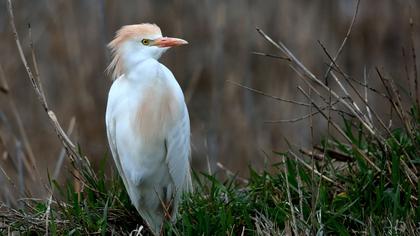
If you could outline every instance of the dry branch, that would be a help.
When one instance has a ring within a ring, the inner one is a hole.
[[[8,0],[8,8],[10,24],[18,50],[21,60],[26,70],[29,79],[38,99],[46,113],[48,114],[50,124],[52,125],[58,137],[66,151],[72,162],[78,166],[90,165],[86,157],[81,156],[78,151],[76,146],[72,142],[63,130],[54,112],[48,107],[42,87],[41,81],[38,73],[34,76],[31,69],[28,64],[22,48],[16,28],[14,18],[13,9],[12,5],[11,0]],[[32,50],[33,54],[33,59],[36,72],[38,70],[34,53],[34,50]],[[84,168],[87,170],[91,170],[91,168]],[[95,176],[92,171],[92,176]]]
[[[302,102],[300,102],[288,99],[281,98],[273,95],[268,94],[262,91],[243,85],[231,80],[228,80],[226,81],[235,85],[250,91],[263,96],[276,100],[293,104],[302,106],[306,106],[309,107],[310,105],[310,104]]]
[[[356,4],[356,8],[351,22],[345,37],[342,42],[336,54],[330,64],[324,76],[327,86],[328,84],[328,80],[327,80],[331,70],[333,64],[336,64],[336,61],[341,53],[347,41],[351,34],[353,26],[357,17],[358,12],[359,8],[360,0],[358,0]]]
[[[367,120],[363,118],[363,113],[360,113],[357,108],[353,106],[354,102],[350,103],[337,94],[336,92],[332,90],[318,79],[313,73],[304,66],[302,62],[301,63],[288,48],[281,42],[277,43],[273,40],[266,34],[260,29],[256,29],[267,41],[280,50],[293,61],[288,65],[293,69],[301,76],[304,82],[324,100],[324,102],[328,104],[328,100],[323,97],[320,92],[311,85],[311,82],[315,82],[317,84],[322,88],[328,93],[329,93],[342,104],[354,115],[358,118],[364,127],[373,135],[375,135],[374,127]]]
[[[299,150],[301,153],[314,158],[315,159],[321,161],[325,160],[327,154],[329,158],[342,162],[351,162],[355,161],[354,159],[347,155],[343,153],[336,150],[332,150],[330,149],[317,146],[315,146],[313,151],[302,148]]]

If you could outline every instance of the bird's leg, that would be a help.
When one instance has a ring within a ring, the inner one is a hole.
[[[173,198],[171,198],[171,200],[167,202],[162,204],[165,214],[165,220],[166,220],[170,221],[172,217],[173,209],[173,204],[172,206]]]
[[[171,199],[168,199],[168,192],[167,187],[163,187],[162,189],[163,195],[163,199],[160,199],[162,210],[163,208],[164,215],[164,219],[169,221],[171,219],[173,211],[173,205],[172,207],[173,200],[174,198],[172,194]]]
[[[167,188],[165,187],[162,188],[163,196],[164,197],[162,200],[161,196],[155,188],[155,192],[160,202],[162,213],[163,211],[163,218],[164,222],[166,220],[170,221],[172,217],[173,210],[172,203],[174,198],[173,195],[169,201],[167,198]],[[163,225],[163,223],[161,228],[162,230]]]
[[[172,199],[173,199],[172,197],[170,201],[165,203],[165,202],[161,200],[161,205],[164,212],[164,221],[172,222],[171,221],[173,209],[172,206]],[[160,235],[163,236],[163,230],[164,224],[162,224],[161,227],[160,231]]]

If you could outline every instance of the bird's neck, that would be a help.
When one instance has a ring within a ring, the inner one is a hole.
[[[164,51],[165,50],[139,50],[137,45],[131,42],[126,44],[122,47],[121,54],[122,62],[126,71],[127,74],[131,68],[135,68],[146,61],[150,60],[154,60],[157,61],[160,57]]]
[[[125,72],[128,73],[134,68],[138,67],[140,65],[146,61],[151,59],[155,60],[153,58],[147,57],[139,53],[132,53],[128,52],[130,53],[124,53],[122,57],[122,61],[124,65]]]
[[[160,72],[161,68],[161,64],[157,60],[153,58],[145,58],[143,59],[130,61],[130,63],[124,64],[124,72],[125,78],[137,84],[147,85],[148,86],[152,84],[155,85],[162,83],[160,76],[155,76]]]

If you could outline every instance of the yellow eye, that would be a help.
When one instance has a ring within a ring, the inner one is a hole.
[[[142,44],[147,46],[148,45],[150,44],[150,40],[148,39],[143,39],[141,42]]]

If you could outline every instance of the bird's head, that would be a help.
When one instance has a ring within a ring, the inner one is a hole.
[[[113,59],[107,69],[108,71],[112,73],[114,79],[124,73],[125,67],[139,62],[142,60],[153,58],[157,60],[165,51],[171,47],[187,44],[189,43],[182,39],[166,37],[163,37],[160,28],[154,24],[145,23],[141,24],[123,26],[120,30],[117,31],[116,36],[107,46],[112,50]]]

